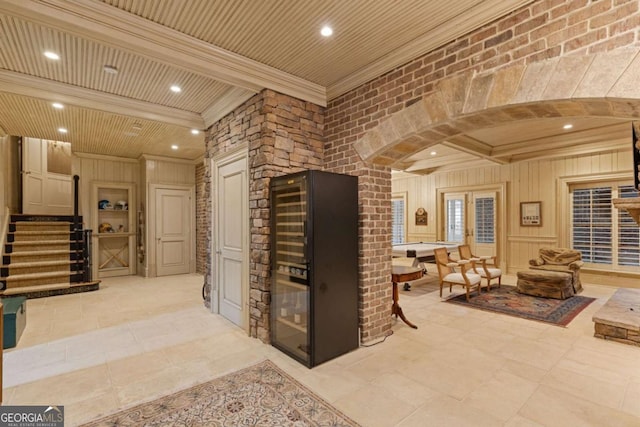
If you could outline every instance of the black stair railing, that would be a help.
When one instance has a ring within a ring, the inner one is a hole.
[[[92,282],[92,275],[91,242],[92,230],[84,230],[80,221],[79,210],[79,175],[73,175],[74,185],[74,197],[73,228],[73,238],[76,254],[76,262],[81,261],[82,267],[82,276],[73,275],[76,279],[73,281]]]

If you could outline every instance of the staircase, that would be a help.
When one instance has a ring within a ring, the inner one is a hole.
[[[90,275],[90,263],[88,259],[89,250],[84,246],[82,230],[74,233],[73,216],[12,215],[0,269],[0,297],[17,296],[24,296],[31,298],[98,290],[100,281],[92,281]]]

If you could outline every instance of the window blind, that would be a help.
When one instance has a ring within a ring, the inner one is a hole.
[[[405,220],[406,216],[405,211],[405,206],[404,199],[392,199],[392,244],[400,244],[405,242]]]
[[[495,236],[494,232],[495,228],[495,205],[493,197],[475,198],[475,239],[476,243],[488,243],[492,244],[495,240]]]

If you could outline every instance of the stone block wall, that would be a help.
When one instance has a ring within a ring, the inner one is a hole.
[[[248,144],[249,156],[250,257],[250,335],[269,342],[270,264],[270,215],[269,184],[272,177],[309,169],[322,169],[324,162],[324,108],[267,89],[253,97],[207,130],[205,159],[209,159],[229,151],[244,143]],[[210,160],[205,162],[206,229],[211,231],[213,214],[211,207],[212,198]],[[210,281],[212,265],[211,254],[207,254],[205,279],[206,304],[211,304],[211,285]],[[210,247],[210,233],[205,244]]]
[[[207,219],[206,200],[204,196],[205,186],[205,168],[202,162],[196,165],[196,182],[195,186],[196,198],[196,273],[205,274],[207,255],[207,243],[206,238],[208,230],[207,227]]]

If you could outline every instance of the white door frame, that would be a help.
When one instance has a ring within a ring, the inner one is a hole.
[[[444,228],[445,220],[444,216],[445,212],[444,196],[448,193],[458,193],[484,191],[493,191],[497,194],[496,207],[496,240],[498,260],[501,268],[505,271],[508,264],[506,259],[510,256],[507,247],[507,224],[506,219],[509,214],[507,210],[507,183],[503,182],[499,183],[463,186],[459,187],[445,187],[436,189],[436,206],[437,240],[443,240],[446,236]]]
[[[247,221],[243,222],[242,230],[245,240],[245,250],[243,254],[243,263],[247,267],[242,271],[243,276],[242,281],[243,285],[242,294],[243,304],[247,308],[244,310],[243,329],[249,333],[249,293],[250,289],[249,278],[250,227],[249,226],[250,215],[249,208],[249,167],[248,144],[245,143],[233,150],[217,155],[211,159],[211,168],[212,172],[211,177],[212,184],[211,213],[211,273],[210,281],[211,285],[211,309],[212,313],[219,314],[220,295],[219,294],[220,287],[218,283],[217,258],[219,229],[216,220],[216,204],[219,194],[217,181],[220,168],[231,163],[244,159],[246,160],[247,168],[247,193],[245,201]]]
[[[157,277],[157,262],[156,258],[157,254],[155,242],[156,242],[156,213],[155,209],[156,199],[156,191],[160,189],[185,190],[189,191],[190,195],[190,216],[191,220],[190,231],[189,273],[195,273],[195,225],[196,221],[195,214],[195,187],[191,185],[149,184],[147,212],[147,233],[145,245],[147,249],[146,257],[147,259],[147,265],[146,269],[148,274],[146,277]]]

